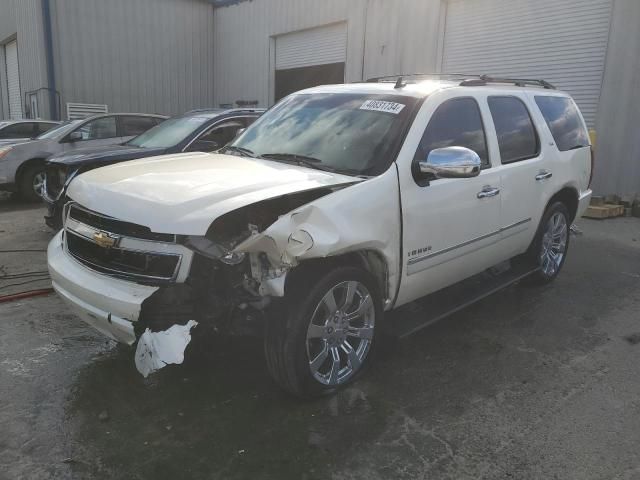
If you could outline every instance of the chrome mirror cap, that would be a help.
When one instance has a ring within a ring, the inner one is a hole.
[[[421,173],[433,175],[436,178],[471,178],[479,175],[481,168],[481,160],[477,153],[467,148],[463,147],[452,146],[448,147],[435,149],[430,152],[426,160],[420,161],[419,165]]]

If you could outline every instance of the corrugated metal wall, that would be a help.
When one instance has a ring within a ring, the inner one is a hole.
[[[611,30],[596,129],[596,149],[597,153],[594,180],[594,189],[600,194],[640,194],[640,30],[640,0],[615,0],[612,19]]]
[[[238,100],[256,100],[264,107],[273,100],[273,68],[274,36],[339,22],[347,22],[347,42],[346,81],[354,81],[373,76],[416,71],[435,71],[438,66],[437,48],[425,47],[438,44],[442,9],[442,0],[255,0],[217,9],[214,15],[216,104],[232,103]]]
[[[198,0],[52,0],[54,49],[56,81],[62,94],[63,107],[68,102],[107,104],[111,112],[125,111],[176,114],[192,109],[213,106],[213,7],[207,1]]]
[[[0,0],[0,119],[8,118],[9,114],[7,81],[5,67],[5,54],[3,46],[10,38],[16,34],[15,9],[14,0]]]
[[[0,42],[5,43],[11,36],[17,38],[19,67],[20,72],[21,99],[23,106],[23,113],[27,113],[24,106],[25,100],[25,92],[37,89],[46,85],[46,69],[44,61],[43,42],[43,33],[40,0],[0,0]],[[7,92],[6,73],[4,69],[4,54],[1,54],[0,73],[0,118],[8,117]],[[39,95],[40,117],[48,118],[48,107],[46,96],[43,92]]]
[[[41,5],[41,0],[16,0],[16,18],[20,76],[20,82],[22,93],[23,113],[27,114],[29,110],[25,106],[25,93],[37,90],[47,86],[46,61],[44,47],[44,36]],[[41,118],[50,118],[47,92],[39,92],[38,97],[39,114]]]
[[[607,48],[612,0],[488,0],[456,0],[450,2],[446,17],[443,65],[443,71],[450,72],[479,73],[526,78],[542,78],[569,92],[577,102],[590,128],[594,128]]]

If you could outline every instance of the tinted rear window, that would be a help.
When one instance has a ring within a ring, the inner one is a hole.
[[[539,144],[537,134],[526,106],[518,97],[489,97],[488,102],[496,130],[502,164],[510,163],[531,158],[537,156],[539,151]]]
[[[590,145],[589,136],[580,117],[577,106],[572,99],[566,97],[546,96],[536,96],[535,100],[543,115],[557,146],[560,151],[565,151]]]

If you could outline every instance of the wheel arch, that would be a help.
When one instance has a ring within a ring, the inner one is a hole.
[[[22,179],[22,176],[29,167],[33,165],[40,164],[40,163],[44,165],[46,161],[46,158],[36,157],[28,160],[24,162],[17,168],[14,181],[15,185],[19,185]]]
[[[389,268],[387,260],[381,252],[370,249],[363,249],[333,256],[310,259],[303,261],[288,273],[285,283],[285,293],[300,284],[299,280],[303,275],[310,274],[315,274],[319,275],[339,266],[344,266],[348,265],[363,269],[372,275],[375,279],[383,302],[388,299],[392,301],[389,283]]]
[[[544,213],[555,202],[559,201],[565,204],[569,212],[570,216],[569,223],[571,224],[575,219],[577,212],[579,200],[579,195],[578,191],[574,186],[566,185],[552,196],[547,203],[543,212]]]

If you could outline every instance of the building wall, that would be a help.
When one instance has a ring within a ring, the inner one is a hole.
[[[594,191],[603,194],[640,194],[640,0],[615,0],[602,89],[600,99],[596,131],[596,165],[594,179]]]
[[[438,49],[443,9],[442,0],[294,0],[253,0],[215,9],[214,17],[215,69],[214,82],[216,86],[215,104],[233,103],[238,100],[257,100],[261,106],[268,106],[272,100],[271,62],[273,37],[281,34],[339,22],[347,22],[347,56],[345,74],[347,82],[398,72],[436,71],[439,67]]]
[[[16,17],[20,80],[20,84],[22,95],[23,113],[26,117],[29,109],[25,105],[25,94],[36,91],[47,86],[46,59],[44,45],[44,29],[42,15],[42,0],[16,0]],[[39,114],[40,118],[50,118],[48,95],[45,91],[40,91],[36,94],[38,98]]]
[[[205,0],[52,0],[52,14],[56,84],[62,95],[63,114],[67,102],[107,104],[110,112],[127,111],[153,113],[176,114],[192,109],[213,106],[213,7]]]
[[[0,0],[0,44],[16,37],[18,46],[18,57],[23,107],[23,114],[27,113],[24,105],[25,93],[46,86],[46,66],[44,58],[44,52],[42,46],[44,42],[40,0]],[[0,52],[0,59],[0,110],[0,118],[8,117],[8,111],[6,83],[6,72],[4,66],[4,52]],[[39,95],[40,116],[48,119],[48,111],[45,106],[47,96],[43,93]]]
[[[0,0],[0,43],[4,43],[10,36],[16,34],[15,9],[14,0]]]

